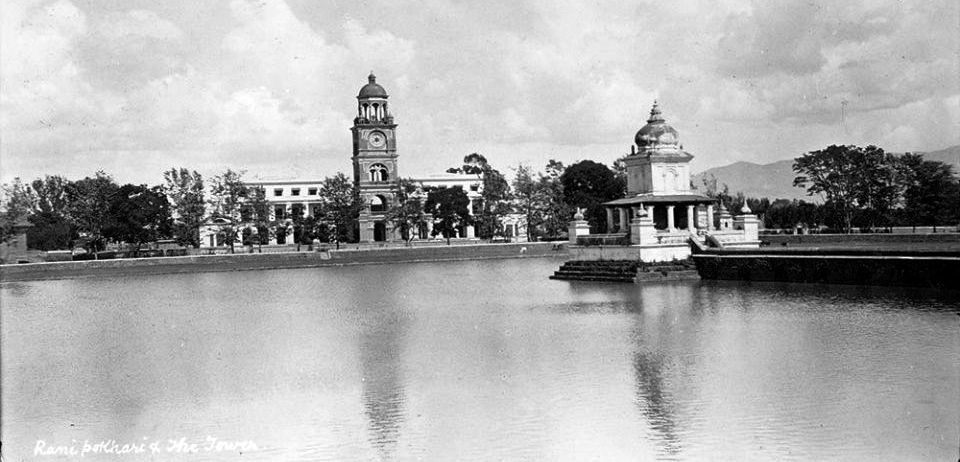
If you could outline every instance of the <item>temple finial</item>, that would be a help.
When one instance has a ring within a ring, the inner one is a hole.
[[[648,123],[663,122],[664,120],[661,114],[661,111],[658,104],[658,100],[654,100],[652,108],[650,112],[650,118],[648,119]]]

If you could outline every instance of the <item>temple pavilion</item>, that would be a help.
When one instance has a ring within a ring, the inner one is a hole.
[[[714,208],[715,199],[699,194],[691,188],[689,163],[694,157],[682,149],[677,131],[665,122],[658,104],[654,102],[647,123],[635,134],[635,146],[631,146],[631,154],[625,158],[628,180],[626,197],[605,203],[608,234],[630,234],[630,222],[639,214],[652,220],[657,234],[670,234],[686,236],[693,234],[703,234],[714,228]]]

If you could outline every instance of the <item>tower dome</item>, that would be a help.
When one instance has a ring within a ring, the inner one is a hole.
[[[376,83],[376,76],[371,72],[368,78],[368,83],[361,88],[358,95],[358,98],[387,98],[388,94],[382,86]]]
[[[667,124],[661,114],[658,104],[655,100],[646,124],[635,134],[635,141],[637,146],[641,152],[656,150],[660,149],[675,150],[679,149],[679,137],[678,133],[674,128]]]

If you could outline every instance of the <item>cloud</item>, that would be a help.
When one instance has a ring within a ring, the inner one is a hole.
[[[612,159],[626,151],[655,97],[701,167],[732,160],[776,160],[835,143],[880,144],[891,150],[932,150],[959,143],[960,37],[955,33],[960,4],[950,1],[751,2],[742,0],[654,2],[524,0],[477,3],[431,0],[417,7],[386,0],[335,3],[270,0],[235,0],[229,3],[174,1],[130,9],[129,4],[40,0],[5,4],[0,24],[0,150],[4,178],[64,171],[80,177],[102,166],[145,182],[159,182],[160,172],[143,170],[167,163],[244,168],[267,175],[323,175],[349,169],[350,127],[356,106],[355,94],[372,69],[391,95],[390,104],[399,126],[402,175],[425,174],[458,162],[467,152],[482,151],[496,164],[522,159],[536,166],[553,156],[568,163],[583,158]]]
[[[751,13],[734,16],[725,25],[725,33],[718,43],[719,57],[716,70],[718,77],[750,83],[742,86],[756,99],[775,108],[769,115],[773,118],[806,121],[820,120],[833,113],[844,103],[850,111],[871,111],[893,108],[934,97],[960,93],[960,82],[956,77],[960,71],[955,53],[960,45],[955,22],[951,24],[942,17],[960,17],[960,6],[945,2],[928,10],[911,4],[848,2],[839,5],[805,2],[756,3]]]
[[[106,15],[98,26],[98,33],[108,40],[114,40],[127,39],[131,36],[147,37],[156,39],[173,40],[179,40],[183,38],[183,33],[176,25],[158,16],[155,12],[147,10],[133,10],[123,13],[111,13]]]

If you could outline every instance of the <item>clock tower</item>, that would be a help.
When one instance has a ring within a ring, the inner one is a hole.
[[[357,97],[358,103],[358,114],[351,129],[353,142],[353,165],[354,183],[364,204],[359,217],[359,242],[385,241],[397,239],[385,219],[386,211],[396,203],[399,184],[395,131],[397,127],[388,108],[388,95],[383,87],[377,83],[375,75],[371,73],[368,78],[368,83],[361,88]]]

